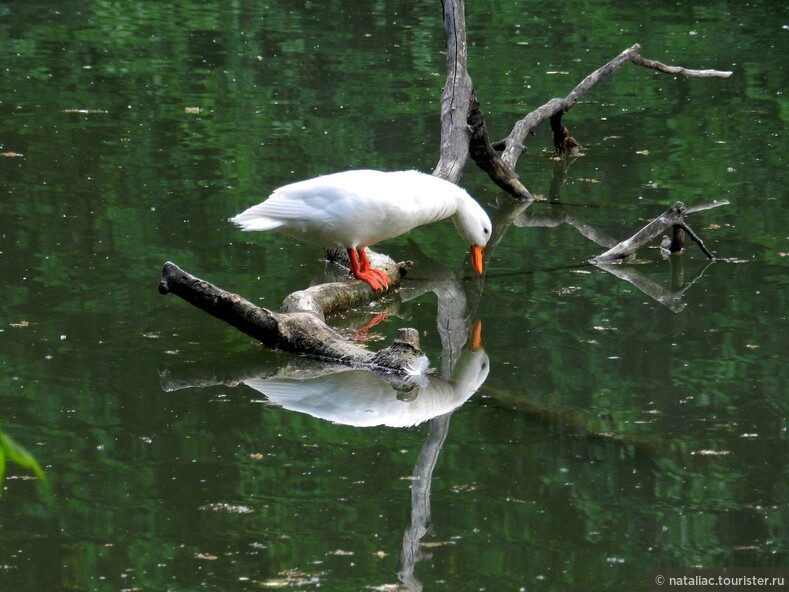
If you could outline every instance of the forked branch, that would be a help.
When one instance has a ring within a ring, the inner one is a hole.
[[[690,210],[681,201],[676,203],[629,238],[621,242],[595,258],[591,262],[596,264],[601,263],[607,263],[623,259],[633,254],[659,236],[671,231],[673,236],[665,247],[669,251],[673,253],[679,252],[684,247],[684,237],[683,233],[687,233],[709,259],[713,261],[714,257],[702,241],[685,222],[684,217]],[[729,204],[726,199],[695,210],[704,209]]]

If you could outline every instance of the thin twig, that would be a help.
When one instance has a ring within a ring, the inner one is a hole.
[[[682,228],[699,247],[702,251],[710,260],[714,260],[714,256],[707,248],[699,236],[695,234],[689,226],[683,220],[677,223],[678,226]]]
[[[634,64],[648,68],[654,69],[664,73],[686,76],[687,77],[711,77],[726,78],[730,77],[733,73],[732,71],[722,71],[710,69],[700,70],[690,69],[679,66],[674,66],[666,65],[658,61],[644,58],[639,55],[635,55],[630,59]]]

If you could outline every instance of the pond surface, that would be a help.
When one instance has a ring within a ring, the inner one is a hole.
[[[645,57],[688,67],[733,70],[730,79],[681,79],[628,65],[596,86],[563,120],[585,149],[574,161],[554,162],[548,125],[538,127],[517,167],[524,184],[547,199],[521,211],[470,163],[461,181],[505,232],[488,256],[485,278],[470,279],[463,246],[449,220],[380,245],[378,250],[417,265],[399,292],[329,322],[349,334],[383,311],[387,318],[366,332],[369,348],[384,347],[401,327],[415,327],[435,371],[419,390],[337,372],[287,354],[264,350],[244,335],[156,288],[165,260],[273,310],[288,293],[342,272],[323,262],[320,249],[271,234],[243,235],[226,220],[284,183],[347,168],[432,169],[438,159],[439,101],[445,71],[439,2],[126,2],[82,1],[1,3],[0,146],[0,275],[5,303],[0,314],[0,429],[38,462],[45,481],[3,440],[7,460],[0,505],[0,590],[256,590],[278,588],[337,590],[648,590],[650,572],[659,566],[788,566],[787,363],[789,239],[786,70],[789,11],[784,2],[564,2],[548,9],[536,2],[471,2],[467,8],[470,70],[494,140],[505,136],[519,116],[572,89],[584,76],[637,42]],[[731,204],[691,214],[687,221],[717,258],[711,265],[691,242],[682,256],[664,259],[656,245],[639,253],[627,279],[586,262],[606,249],[586,238],[590,229],[619,241],[679,200],[693,207],[715,200]],[[483,347],[468,348],[467,331],[478,321]]]

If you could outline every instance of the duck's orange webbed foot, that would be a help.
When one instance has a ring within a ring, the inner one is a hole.
[[[387,275],[383,271],[371,268],[364,249],[356,249],[350,248],[347,249],[350,262],[351,271],[351,275],[356,278],[366,282],[375,292],[387,290],[389,284]]]

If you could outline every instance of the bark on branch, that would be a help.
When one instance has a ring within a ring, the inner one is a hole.
[[[468,116],[468,125],[470,133],[470,155],[477,165],[488,174],[495,184],[509,194],[522,199],[533,200],[533,196],[517,178],[513,170],[497,153],[490,142],[480,105],[477,99],[476,92],[472,90],[470,110]]]
[[[502,160],[513,169],[525,148],[524,141],[537,125],[550,119],[554,133],[554,144],[556,152],[570,154],[578,145],[561,122],[562,116],[570,110],[593,86],[628,62],[670,74],[677,74],[689,77],[715,77],[728,78],[733,72],[713,70],[697,70],[676,66],[668,66],[656,61],[640,57],[640,45],[635,44],[587,76],[564,98],[554,98],[525,116],[514,125],[509,135],[503,140],[493,143],[495,147],[503,150]]]
[[[693,69],[689,69],[679,66],[671,66],[663,64],[661,62],[644,58],[639,55],[635,55],[631,60],[634,64],[657,70],[664,73],[680,75],[688,77],[709,77],[726,78],[730,77],[733,73],[732,71],[722,71],[711,69],[699,70]]]
[[[679,253],[684,247],[684,236],[685,232],[696,243],[709,260],[713,260],[714,256],[706,247],[703,242],[692,230],[683,219],[690,210],[681,201],[676,203],[632,236],[591,260],[593,264],[606,263],[623,259],[633,254],[653,240],[671,230],[672,236],[663,247],[672,253]],[[725,200],[693,209],[692,211],[725,205],[729,202]]]
[[[404,329],[392,345],[378,352],[371,352],[355,344],[327,325],[314,313],[300,310],[277,313],[257,306],[237,295],[226,291],[184,271],[173,263],[167,262],[163,267],[159,292],[164,295],[175,294],[191,304],[238,329],[268,347],[314,358],[329,360],[353,366],[399,373],[415,373],[423,371],[426,366],[426,359],[419,348],[418,333],[412,329]],[[340,289],[353,291],[352,287]]]
[[[292,293],[284,300],[280,308],[281,313],[298,312],[306,312],[315,315],[319,320],[324,321],[325,316],[369,303],[372,296],[372,292],[366,283],[359,281],[342,281],[325,283]],[[384,272],[387,276],[391,288],[399,286],[404,276],[411,268],[412,264],[408,262],[395,263],[389,256],[376,253],[367,249],[368,258],[372,266]],[[328,249],[326,259],[348,268],[349,264],[347,253],[344,249]]]
[[[463,0],[442,0],[447,56],[447,77],[441,99],[441,135],[440,158],[433,172],[435,176],[457,183],[461,175],[469,153],[469,133],[466,124],[471,102],[472,82],[467,70],[467,42]]]
[[[555,98],[530,113],[516,123],[507,137],[503,142],[505,147],[502,158],[509,166],[514,167],[525,148],[524,143],[525,139],[537,125],[552,117],[559,116],[558,125],[562,115],[568,111],[586,93],[598,82],[610,74],[637,55],[640,50],[640,46],[636,44],[621,53],[609,62],[587,76],[563,99]]]

